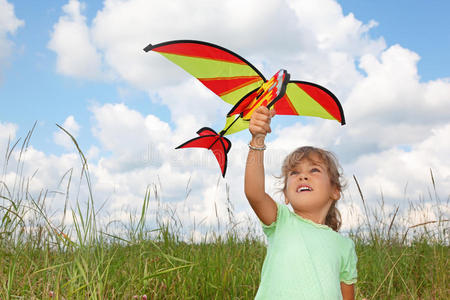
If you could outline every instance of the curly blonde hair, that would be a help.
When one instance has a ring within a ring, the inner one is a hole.
[[[287,187],[287,181],[288,173],[295,168],[299,161],[304,158],[311,159],[313,155],[317,155],[321,161],[326,165],[328,174],[332,185],[336,186],[341,194],[343,189],[345,186],[342,173],[342,170],[335,155],[331,152],[318,148],[309,146],[305,146],[296,149],[285,158],[282,167],[282,174],[280,178],[282,179],[284,184],[282,191],[284,193]],[[338,232],[342,224],[341,215],[336,206],[337,200],[335,200],[330,207],[325,220],[325,224],[337,232]]]

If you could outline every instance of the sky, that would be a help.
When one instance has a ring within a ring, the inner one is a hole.
[[[149,186],[157,186],[163,202],[177,211],[181,220],[186,223],[199,222],[211,226],[217,222],[216,209],[221,220],[226,221],[227,198],[232,202],[237,220],[243,220],[252,213],[243,192],[243,170],[250,133],[244,132],[229,137],[233,144],[226,179],[221,178],[218,167],[211,154],[200,149],[174,150],[176,146],[193,137],[199,128],[207,126],[220,130],[229,106],[180,69],[155,53],[141,51],[148,44],[177,39],[195,39],[218,44],[244,56],[268,78],[280,68],[288,69],[292,79],[311,81],[325,86],[340,98],[348,124],[341,127],[336,122],[314,118],[280,117],[273,120],[266,153],[266,179],[268,192],[281,202],[276,179],[284,156],[300,145],[315,145],[336,152],[343,168],[348,187],[338,205],[343,216],[344,230],[358,226],[363,221],[363,209],[353,177],[357,177],[369,205],[377,206],[382,198],[385,202],[386,213],[391,216],[398,205],[402,208],[403,221],[407,226],[438,218],[441,212],[449,216],[450,172],[450,23],[447,16],[450,6],[449,1],[363,1],[359,0],[281,1],[145,1],[141,0],[69,1],[41,1],[37,4],[22,0],[12,1],[0,0],[0,152],[3,172],[2,181],[12,185],[16,174],[17,150],[7,166],[3,158],[9,142],[22,138],[36,124],[25,159],[24,175],[32,179],[31,192],[56,191],[47,203],[56,218],[61,215],[68,169],[79,176],[80,161],[73,143],[55,124],[61,125],[73,135],[88,159],[96,202],[110,219],[127,220],[127,211],[138,210]],[[421,209],[414,212],[408,211],[410,201],[422,201]],[[431,169],[436,183],[436,194],[432,188]],[[73,206],[77,197],[74,191],[69,203]]]

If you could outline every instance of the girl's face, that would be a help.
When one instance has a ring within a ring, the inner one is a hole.
[[[323,210],[330,202],[340,199],[340,194],[339,190],[336,186],[331,184],[330,178],[327,170],[327,166],[321,161],[317,154],[312,154],[307,158],[302,158],[297,164],[294,169],[289,171],[287,174],[287,181],[285,193],[286,204],[290,203],[294,210],[294,211],[315,212]]]

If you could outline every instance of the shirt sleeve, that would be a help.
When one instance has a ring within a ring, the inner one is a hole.
[[[349,239],[350,243],[350,246],[345,254],[343,263],[341,264],[340,277],[340,281],[345,283],[346,284],[353,284],[357,282],[357,257],[353,240]]]
[[[283,205],[282,205],[277,202],[276,204],[277,206],[277,213],[276,220],[272,223],[270,225],[266,225],[260,221],[264,234],[269,238],[275,231],[276,226],[280,223],[280,219],[281,219],[284,213],[283,212],[284,208]]]

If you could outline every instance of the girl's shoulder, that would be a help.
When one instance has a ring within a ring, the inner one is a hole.
[[[338,232],[334,231],[330,226],[329,229],[326,233],[329,238],[333,240],[336,245],[341,249],[345,249],[347,251],[355,247],[354,241],[348,236],[342,232]]]
[[[350,251],[350,250],[355,248],[355,244],[354,242],[350,237],[346,236],[339,232],[335,232],[333,229],[333,231],[335,234],[335,236],[341,248],[347,250],[345,251]]]

